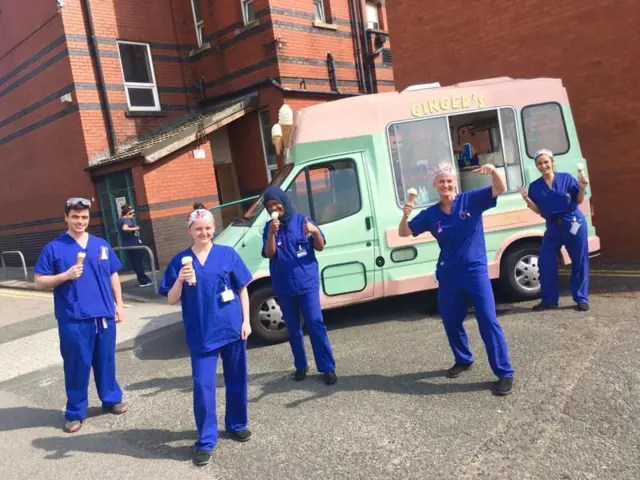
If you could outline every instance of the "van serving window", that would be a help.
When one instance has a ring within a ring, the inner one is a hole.
[[[415,188],[418,192],[415,206],[425,206],[436,202],[439,197],[433,185],[432,174],[437,165],[444,162],[454,164],[458,172],[458,189],[463,192],[476,188],[482,188],[491,184],[491,177],[471,173],[479,166],[489,163],[494,165],[505,180],[509,191],[514,191],[523,184],[522,165],[515,113],[512,108],[504,107],[497,109],[485,110],[448,116],[424,118],[390,125],[388,132],[391,159],[398,203],[401,207],[406,200],[406,191],[410,188]]]
[[[556,155],[561,155],[569,152],[570,144],[563,114],[560,104],[556,103],[543,103],[545,104],[529,105],[522,109],[522,120],[527,154],[530,158],[534,158],[535,152],[543,148],[550,149]]]
[[[316,165],[300,172],[286,190],[287,195],[298,212],[313,219],[318,225],[322,225],[340,220],[358,213],[361,208],[361,199],[357,173],[354,162],[350,160],[340,160]]]

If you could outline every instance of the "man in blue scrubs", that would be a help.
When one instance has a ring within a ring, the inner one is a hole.
[[[115,357],[116,335],[116,324],[124,320],[121,289],[118,272],[122,265],[107,242],[86,232],[90,218],[91,201],[81,198],[70,198],[65,205],[65,219],[68,225],[68,231],[45,246],[35,266],[35,285],[38,290],[53,289],[55,314],[58,326],[67,398],[65,431],[72,433],[80,429],[86,416],[89,380],[92,367],[99,398],[104,409],[115,414],[126,413],[126,407],[122,401],[122,391],[116,379]]]
[[[436,168],[433,185],[439,193],[440,201],[419,213],[413,220],[407,221],[413,206],[407,203],[403,209],[403,217],[399,226],[399,233],[401,237],[416,236],[428,231],[436,238],[441,251],[437,262],[436,274],[439,285],[438,303],[446,333],[456,362],[448,371],[449,377],[454,378],[471,368],[474,360],[463,323],[467,313],[467,297],[471,300],[476,312],[476,317],[482,339],[485,345],[490,365],[498,380],[494,393],[507,396],[513,389],[513,371],[509,358],[508,349],[502,328],[496,317],[494,296],[488,273],[486,249],[482,218],[483,212],[497,205],[497,196],[507,190],[504,182],[493,165],[487,164],[473,171],[479,174],[492,175],[492,186],[456,194],[456,173],[451,164],[439,164]]]
[[[546,220],[546,229],[540,250],[539,267],[542,301],[533,307],[537,311],[557,308],[559,301],[558,270],[558,258],[563,244],[571,258],[572,266],[570,281],[573,298],[576,303],[576,310],[585,312],[589,310],[588,297],[589,262],[587,220],[578,206],[584,201],[586,189],[589,182],[581,171],[578,180],[568,173],[554,172],[553,154],[550,150],[544,149],[535,154],[535,163],[542,176],[530,184],[528,194],[524,189],[520,190],[523,198],[531,210],[540,215]]]
[[[337,380],[335,361],[323,318],[320,300],[319,268],[315,252],[324,250],[325,240],[324,235],[314,222],[294,210],[285,192],[276,187],[269,187],[263,195],[267,211],[279,215],[266,223],[263,233],[263,244],[262,255],[270,260],[269,264],[272,284],[286,323],[296,371],[293,378],[297,381],[305,380],[308,370],[308,366],[301,324],[300,311],[304,317],[308,329],[317,369],[323,376],[324,383],[332,386]]]
[[[225,429],[235,441],[244,442],[251,438],[251,433],[248,429],[248,378],[246,348],[246,341],[251,332],[247,286],[252,281],[252,275],[234,248],[212,243],[215,226],[213,215],[201,204],[196,204],[188,220],[188,232],[194,241],[192,246],[180,252],[172,259],[165,272],[159,294],[166,295],[170,304],[181,303],[186,340],[190,351],[193,383],[193,407],[199,438],[195,445],[194,463],[198,466],[203,466],[210,462],[212,451],[218,443],[218,433],[216,406],[216,374],[218,358],[222,359],[226,398]]]

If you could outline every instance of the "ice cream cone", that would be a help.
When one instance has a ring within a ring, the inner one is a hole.
[[[579,174],[582,174],[584,171],[584,167],[585,167],[583,163],[578,163],[577,166],[577,170]]]
[[[271,216],[272,220],[277,220],[279,217],[279,213],[276,211],[275,211],[271,213]]]
[[[292,125],[281,125],[282,131],[282,138],[284,148],[289,146],[290,138],[290,134],[292,129]]]
[[[193,258],[189,256],[184,256],[186,257],[182,257],[181,261],[183,266],[190,266],[193,270],[192,262],[193,264]],[[192,279],[191,279],[186,282],[190,285],[195,285],[196,283],[195,271],[194,269]]]
[[[283,142],[282,141],[282,129],[280,125],[279,124],[275,124],[272,128],[272,140],[274,145],[276,149],[276,153],[279,155],[281,153],[282,149]]]
[[[409,190],[408,188],[407,194],[408,204],[409,204],[413,206],[418,193],[416,189],[414,188],[410,188]]]
[[[76,265],[82,265],[86,256],[86,253],[82,252],[80,252],[77,254],[77,258]]]

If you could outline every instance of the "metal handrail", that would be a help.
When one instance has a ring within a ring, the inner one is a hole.
[[[214,206],[208,209],[211,211],[212,210],[220,209],[229,206],[260,198],[260,195],[254,195],[256,196],[249,197],[242,199]]]
[[[155,259],[154,255],[152,251],[148,246],[142,245],[135,245],[137,246],[117,247],[112,247],[114,251],[137,250],[145,250],[149,255],[151,263],[151,267],[152,277],[155,293],[158,294],[159,292],[157,278]]]
[[[28,276],[26,264],[24,256],[21,251],[7,251],[0,253],[0,259],[4,273],[5,279],[8,279],[8,273],[5,261],[4,256],[8,254],[16,254],[20,256],[26,283],[28,280]]]

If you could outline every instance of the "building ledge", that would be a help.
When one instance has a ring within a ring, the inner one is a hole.
[[[336,31],[338,30],[338,26],[334,24],[327,23],[315,21],[311,24],[316,28]]]
[[[260,25],[260,21],[261,20],[257,19],[252,22],[241,28],[237,29],[236,28],[235,35],[237,36],[256,27]]]
[[[126,110],[125,112],[125,116],[128,117],[167,117],[168,113],[167,112],[157,111],[134,111]]]
[[[382,29],[368,28],[367,31],[367,33],[374,34],[379,34],[384,35],[388,37],[389,35],[388,31]]]
[[[206,42],[201,45],[201,46],[190,51],[189,52],[188,54],[190,58],[197,56],[206,51],[211,49],[211,45],[210,42]]]

